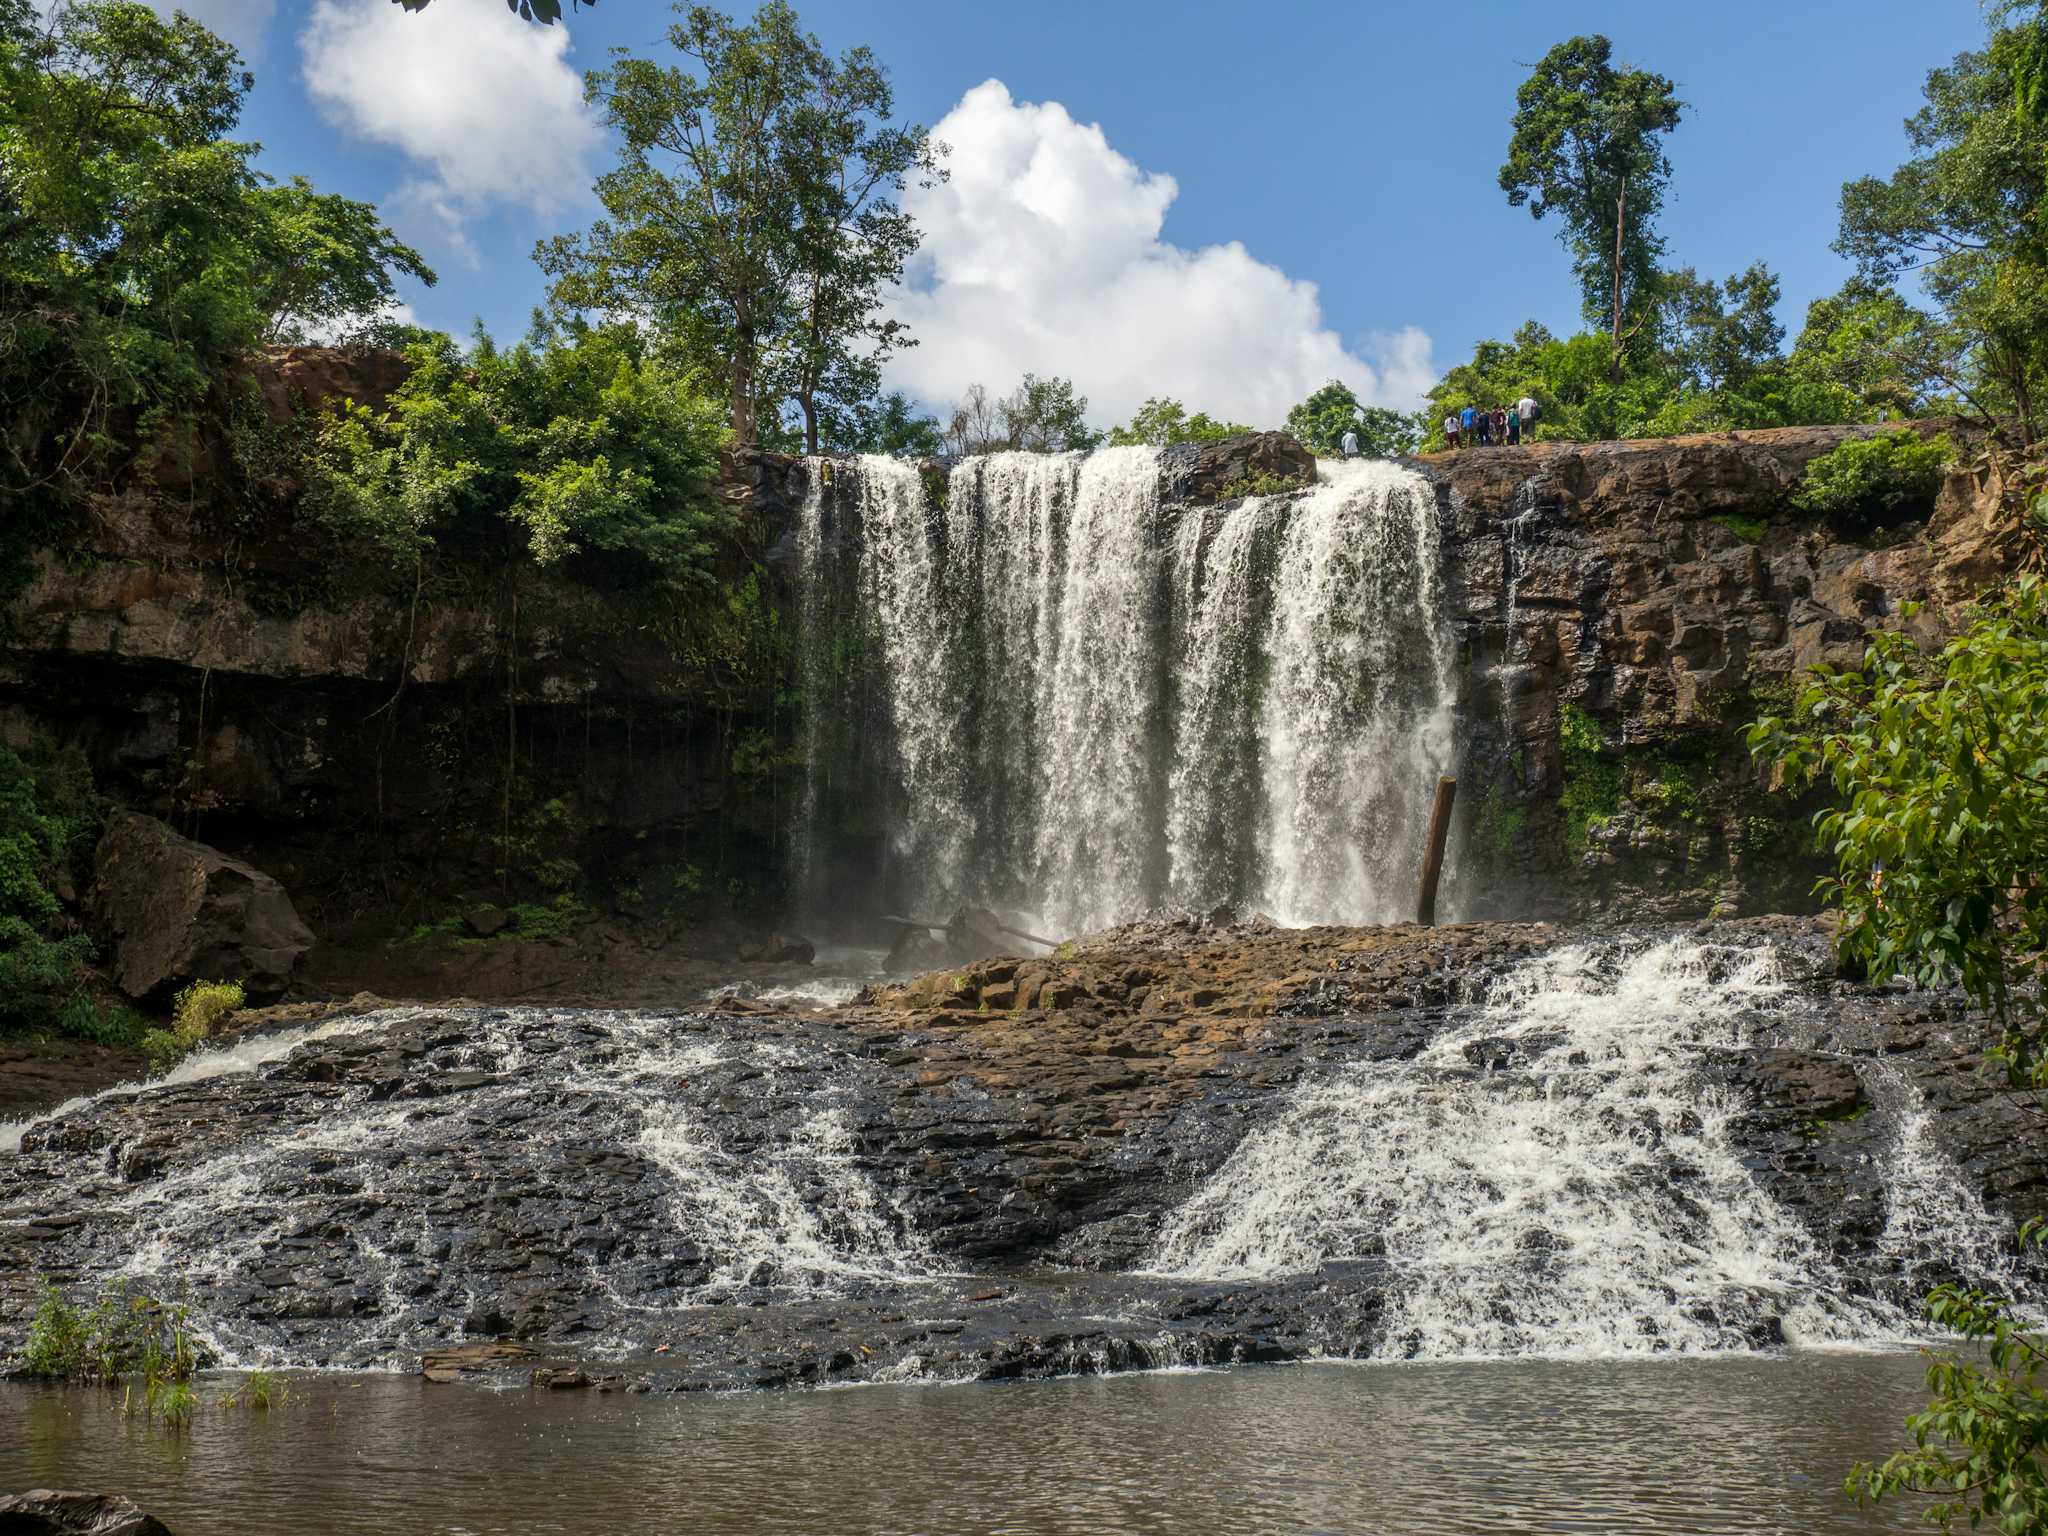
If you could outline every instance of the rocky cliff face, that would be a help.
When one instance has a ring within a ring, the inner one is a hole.
[[[1472,911],[1630,914],[1802,910],[1811,901],[1806,808],[1769,794],[1737,737],[1741,724],[1791,699],[1796,676],[1815,663],[1852,664],[1872,627],[1906,627],[1925,640],[1946,632],[2002,563],[1991,523],[1997,496],[1970,471],[1951,475],[1927,515],[1858,543],[1788,506],[1809,461],[1868,428],[1811,428],[1607,444],[1484,449],[1437,456],[1419,466],[1437,485],[1466,672],[1462,711],[1467,726],[1465,828]]]
[[[250,523],[209,504],[204,453],[159,474],[159,492],[102,505],[68,548],[44,550],[0,623],[0,738],[42,732],[84,745],[110,794],[276,876],[326,943],[442,921],[521,870],[602,871],[622,909],[660,908],[682,889],[774,902],[794,792],[796,705],[739,696],[727,657],[690,615],[528,569],[477,563],[415,584],[308,539],[286,507]],[[1786,497],[1811,459],[1860,429],[1802,429],[1651,442],[1474,450],[1417,462],[1436,487],[1463,671],[1464,784],[1453,908],[1471,916],[1683,914],[1802,909],[1811,899],[1803,810],[1766,793],[1736,734],[1811,662],[1853,660],[1870,625],[1903,623],[1908,600],[1928,605],[1912,627],[1938,634],[1998,568],[1986,489],[1967,473],[1951,477],[1927,520],[1859,546],[1789,512]],[[726,468],[763,631],[791,634],[791,509],[804,490],[800,462],[749,452]],[[1265,434],[1165,455],[1161,494],[1200,503],[1302,479],[1313,463],[1286,437]],[[344,396],[377,404],[402,377],[392,360],[296,348],[257,370],[260,398],[278,424]],[[423,987],[422,977],[336,976],[335,986]]]
[[[277,876],[324,940],[442,919],[465,890],[516,889],[536,869],[604,870],[612,887],[659,905],[650,879],[670,869],[721,895],[744,870],[753,900],[772,902],[782,821],[777,774],[790,726],[736,688],[724,642],[748,620],[714,611],[727,629],[708,636],[700,615],[487,559],[445,561],[422,580],[372,566],[296,522],[288,504],[254,521],[209,502],[206,455],[158,476],[158,490],[100,504],[66,547],[37,551],[32,577],[0,613],[0,740],[40,734],[85,746],[103,790]],[[403,377],[393,358],[293,348],[257,371],[263,407],[279,426],[344,395],[376,405]],[[746,548],[769,546],[787,520],[788,459],[750,453],[728,464],[726,495],[738,511]],[[745,586],[745,551],[735,551],[734,592]],[[765,613],[778,601],[772,588],[752,595]]]

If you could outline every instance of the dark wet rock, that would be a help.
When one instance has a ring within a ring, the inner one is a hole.
[[[169,1529],[124,1496],[40,1489],[18,1494],[0,1496],[0,1536],[171,1536]]]
[[[241,981],[251,999],[266,1000],[282,993],[314,939],[279,882],[247,864],[179,835],[155,817],[118,811],[109,817],[97,854],[97,881],[92,900],[93,917],[112,943],[115,978],[132,998],[158,997],[194,979]]]
[[[1314,456],[1289,434],[1269,431],[1238,436],[1213,442],[1170,445],[1162,454],[1162,490],[1165,497],[1204,504],[1244,494],[1250,483],[1308,485],[1316,475]]]
[[[115,1095],[34,1127],[0,1164],[0,1352],[19,1347],[46,1274],[87,1291],[161,1232],[190,1262],[173,1277],[178,1296],[243,1346],[314,1366],[419,1364],[431,1381],[581,1371],[593,1386],[687,1390],[918,1377],[978,1379],[1264,1359],[1405,1354],[1422,1343],[1388,1333],[1386,1254],[1369,1240],[1304,1274],[1202,1282],[1149,1273],[1165,1220],[1305,1083],[1358,1064],[1414,1060],[1504,973],[1568,936],[1539,925],[1270,931],[1165,922],[1114,931],[1037,959],[993,958],[877,992],[866,1004],[824,1015],[609,1014],[570,1009],[435,1009],[307,1043],[260,1071]],[[1906,1106],[1923,1116],[1923,1135],[1995,1211],[2027,1215],[2047,1204],[2045,1117],[1979,1074],[1981,1027],[1949,995],[1872,989],[1835,978],[1825,933],[1806,922],[1717,924],[1718,967],[1774,943],[1792,1000],[1756,1049],[1707,1051],[1696,1106],[1616,1103],[1610,1134],[1639,1148],[1642,1171],[1710,1215],[1675,1147],[1719,1115],[1736,1156],[1852,1285],[1912,1307],[1955,1257],[1887,1242],[1887,1166]],[[1478,1037],[1478,1059],[1415,1068],[1489,1093],[1524,1094],[1555,1036]],[[1778,1338],[1784,1297],[1724,1286],[1682,1319],[1735,1349]],[[1515,1259],[1532,1273],[1571,1259],[1572,1234],[1538,1225],[1517,1241]],[[770,1238],[749,1246],[718,1225],[735,1201]],[[841,1272],[816,1271],[819,1253],[849,1255]],[[750,1181],[773,1172],[773,1200]]]

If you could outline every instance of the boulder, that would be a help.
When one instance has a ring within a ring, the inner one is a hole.
[[[155,817],[118,811],[109,820],[96,854],[97,876],[91,900],[93,918],[107,940],[117,982],[131,998],[157,997],[194,979],[240,981],[251,1000],[265,1001],[283,994],[300,959],[316,940],[276,879],[213,848],[181,836]]]
[[[39,1489],[12,1495],[0,1495],[0,1536],[171,1536],[169,1529],[123,1496]]]

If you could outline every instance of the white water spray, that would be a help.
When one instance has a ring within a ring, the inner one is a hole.
[[[1705,1070],[1713,1059],[1749,1048],[1792,1004],[1769,949],[1716,950],[1673,939],[1618,959],[1615,950],[1571,947],[1523,964],[1469,1020],[1448,1030],[1412,1062],[1360,1062],[1301,1089],[1277,1121],[1252,1134],[1168,1223],[1152,1260],[1156,1269],[1198,1280],[1246,1279],[1312,1272],[1331,1262],[1383,1263],[1387,1272],[1386,1349],[1419,1357],[1600,1356],[1753,1348],[1760,1321],[1804,1342],[1897,1340],[1915,1326],[1902,1309],[1845,1285],[1799,1222],[1773,1200],[1741,1160],[1729,1124],[1743,1106]],[[1916,1201],[1903,1221],[1945,1221],[1951,1241],[1960,1218]],[[1909,1119],[1896,1133],[1911,1159],[1935,1156]]]
[[[953,469],[943,508],[931,506],[912,467],[877,458],[835,466],[843,562],[857,568],[854,601],[886,706],[887,751],[871,798],[889,804],[892,899],[941,916],[962,902],[1023,908],[1064,933],[1096,928],[1162,907],[1264,909],[1286,922],[1379,921],[1402,915],[1420,854],[1422,809],[1452,754],[1453,679],[1434,497],[1421,478],[1384,462],[1332,464],[1307,493],[1245,499],[1221,511],[1161,507],[1157,452],[1131,447],[1084,455],[998,454]],[[808,637],[821,637],[833,572],[822,551],[823,498],[814,495],[801,533]],[[813,709],[858,707],[856,691],[812,688]],[[842,723],[813,741],[858,734]]]

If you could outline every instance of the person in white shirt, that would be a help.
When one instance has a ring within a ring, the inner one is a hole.
[[[1443,424],[1447,447],[1456,450],[1460,445],[1460,416],[1454,412],[1447,415]]]
[[[1358,455],[1358,440],[1355,431],[1347,431],[1342,438],[1341,449],[1342,455],[1347,459]]]
[[[1516,411],[1521,427],[1521,434],[1524,440],[1528,440],[1533,424],[1538,413],[1537,403],[1532,397],[1525,395],[1517,402]]]

